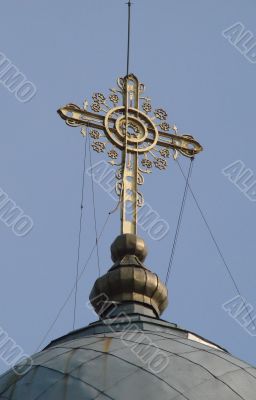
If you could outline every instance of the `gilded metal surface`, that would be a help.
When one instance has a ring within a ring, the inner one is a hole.
[[[98,300],[102,292],[109,298],[109,305],[114,304],[122,304],[126,302],[142,303],[145,307],[149,307],[153,309],[157,317],[163,312],[167,305],[167,300],[168,294],[165,285],[159,280],[158,276],[145,268],[139,267],[136,268],[132,265],[122,265],[115,269],[112,269],[106,274],[97,279],[90,295],[91,302],[97,314],[103,306],[106,309],[105,297],[102,302],[102,303]]]
[[[136,256],[142,263],[144,261],[147,255],[148,251],[147,247],[143,239],[136,235],[129,234],[125,234],[117,237],[111,246],[111,257],[114,262],[119,261],[125,256],[128,255],[132,255]]]
[[[179,135],[176,125],[171,126],[167,121],[167,112],[161,108],[153,109],[150,99],[142,96],[146,86],[139,82],[136,76],[132,74],[117,80],[118,87],[110,90],[109,97],[97,92],[93,94],[91,108],[92,112],[88,110],[89,104],[85,99],[83,109],[73,104],[69,104],[59,109],[58,112],[68,125],[73,127],[82,126],[81,133],[85,136],[88,132],[93,140],[92,146],[93,150],[99,153],[107,152],[111,165],[121,167],[117,176],[116,193],[120,196],[121,212],[121,233],[128,233],[137,234],[137,208],[143,204],[143,195],[138,192],[137,185],[145,182],[141,178],[141,173],[151,173],[153,167],[163,171],[168,166],[167,159],[171,156],[175,159],[181,154],[187,157],[193,157],[202,150],[202,146],[190,135]]]
[[[116,238],[111,247],[111,257],[114,263],[108,272],[97,279],[90,294],[90,300],[96,312],[100,315],[100,310],[104,309],[108,312],[113,309],[116,305],[133,304],[139,304],[141,313],[146,315],[153,310],[153,316],[158,317],[164,310],[167,306],[168,302],[168,292],[166,286],[161,281],[158,276],[147,269],[143,263],[147,255],[147,247],[143,239],[134,234],[122,234]]]

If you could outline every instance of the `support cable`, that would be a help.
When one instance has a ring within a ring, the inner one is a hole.
[[[97,222],[96,213],[95,196],[94,185],[93,174],[91,174],[91,180],[92,194],[93,206],[94,224],[95,234],[96,242],[97,260],[98,274],[100,277],[100,261],[99,257],[98,238]],[[90,163],[90,167],[92,171],[92,158],[91,154],[90,137],[89,140],[89,149]]]
[[[211,228],[210,227],[199,203],[189,183],[188,184],[188,188],[192,196],[201,216],[204,222],[213,242],[218,253],[225,267],[227,273],[232,282],[236,292],[240,296],[247,313],[250,318],[251,322],[254,326],[256,329],[256,323],[251,314],[251,312],[248,308],[248,304],[246,304],[244,297],[243,297],[236,281],[232,273],[230,268],[227,263],[216,239]],[[184,178],[185,180],[186,178],[184,172],[178,160],[176,160],[176,161],[181,172]]]
[[[44,342],[55,325],[65,307],[69,301],[76,287],[76,283],[75,283],[69,293],[59,310],[55,318],[49,327],[47,331],[43,337],[40,343],[34,352],[38,352],[41,346]],[[85,263],[84,266],[78,276],[77,282],[79,282],[82,277],[91,258],[94,252],[96,247],[96,242],[93,246]],[[98,242],[103,234],[109,220],[111,213],[112,212],[109,212],[101,230],[98,238]]]
[[[172,269],[174,257],[175,252],[178,238],[182,220],[183,215],[187,196],[189,185],[189,181],[191,177],[193,165],[194,157],[192,159],[191,157],[189,169],[187,177],[182,201],[179,215],[176,229],[172,247],[168,268],[166,276],[165,285],[167,286],[170,275]]]
[[[80,258],[81,236],[82,228],[83,211],[84,205],[84,197],[85,177],[86,162],[87,150],[87,139],[88,137],[87,134],[84,143],[84,156],[83,165],[82,182],[81,195],[80,216],[79,224],[78,245],[77,253],[76,274],[75,295],[74,303],[73,324],[73,330],[75,329],[76,313],[77,303],[77,299],[78,279],[79,268]]]

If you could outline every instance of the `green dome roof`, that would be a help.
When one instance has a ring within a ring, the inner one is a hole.
[[[232,356],[222,348],[172,324],[153,318],[135,314],[128,317],[119,317],[97,322],[54,341],[45,349],[32,357],[33,363],[32,368],[23,375],[16,375],[12,370],[3,375],[0,379],[0,399],[19,400],[84,400],[95,399],[100,400],[107,399],[124,400],[129,399],[186,400],[255,400],[256,386],[256,369]]]

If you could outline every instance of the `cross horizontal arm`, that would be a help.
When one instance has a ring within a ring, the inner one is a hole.
[[[105,131],[104,123],[105,117],[99,114],[97,114],[84,110],[73,104],[69,104],[57,110],[62,119],[64,119],[67,124],[73,126],[86,125],[89,127]],[[188,157],[192,157],[197,154],[203,150],[202,146],[190,135],[179,135],[160,131],[158,132],[159,138],[156,144],[161,147],[170,148],[180,151],[184,155]],[[145,142],[153,143],[153,139],[149,137],[145,138]],[[109,128],[113,133],[117,131],[113,128]],[[109,119],[114,123],[115,119],[110,117]],[[148,128],[149,133],[153,133],[152,129]]]
[[[57,111],[61,118],[67,123],[70,121],[78,125],[84,125],[92,121],[99,121],[104,122],[104,116],[97,114],[84,110],[73,104],[69,104],[63,107],[62,107]]]
[[[192,156],[199,153],[199,152],[203,150],[202,146],[191,136],[189,135],[182,135],[182,136],[175,134],[163,132],[159,131],[159,138],[157,144],[157,145],[162,147],[175,149],[181,151],[186,152],[188,153],[183,155]],[[150,138],[146,138],[146,140],[144,141],[152,142],[154,141]],[[149,128],[149,132],[151,131]]]

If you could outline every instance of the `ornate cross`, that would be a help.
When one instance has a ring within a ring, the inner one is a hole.
[[[153,166],[163,171],[167,166],[167,159],[172,155],[175,160],[179,154],[192,158],[202,150],[202,146],[189,135],[179,135],[176,125],[170,126],[167,120],[167,113],[161,108],[153,110],[150,99],[142,95],[145,89],[144,85],[140,83],[135,75],[131,74],[117,80],[118,88],[111,89],[108,99],[101,93],[96,93],[92,95],[93,102],[90,107],[92,112],[88,111],[89,104],[85,100],[83,109],[73,104],[69,104],[59,109],[58,112],[68,125],[73,127],[82,126],[81,133],[85,136],[89,127],[89,135],[93,139],[92,148],[99,153],[104,152],[109,145],[113,148],[107,149],[111,165],[119,167],[116,172],[116,191],[120,199],[121,211],[121,233],[137,234],[137,217],[138,207],[142,206],[144,201],[142,195],[138,190],[138,185],[144,184],[144,178],[142,174],[151,174]],[[142,105],[140,108],[140,100],[142,100]],[[101,110],[105,115],[99,114]]]

